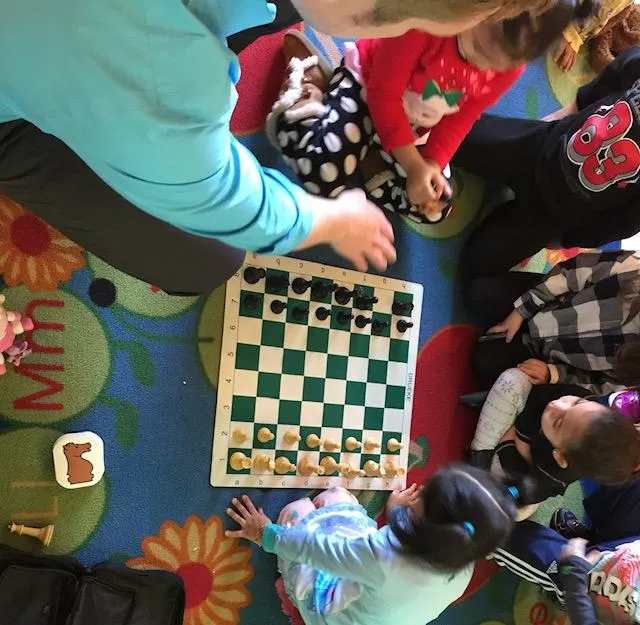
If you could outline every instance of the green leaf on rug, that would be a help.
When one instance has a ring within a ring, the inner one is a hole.
[[[128,451],[134,447],[138,438],[138,411],[135,405],[128,401],[118,399],[108,396],[103,396],[101,399],[102,403],[108,407],[113,409],[115,414],[115,431],[116,439],[122,448]]]
[[[132,342],[116,341],[115,344],[117,348],[122,350],[127,354],[131,368],[136,379],[142,386],[150,387],[155,384],[156,370],[151,354],[145,345],[139,342]]]
[[[538,90],[534,87],[530,87],[527,92],[525,100],[525,112],[528,119],[538,119],[539,115]]]
[[[113,552],[108,558],[109,561],[124,564],[132,557],[130,555],[122,552]]]

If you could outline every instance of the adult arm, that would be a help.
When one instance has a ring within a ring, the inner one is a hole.
[[[576,98],[578,109],[581,110],[603,98],[629,89],[636,81],[640,75],[640,47],[629,47],[625,52],[620,54],[592,81],[578,90]]]
[[[349,538],[328,534],[306,531],[302,529],[284,527],[271,523],[263,529],[262,544],[265,551],[276,554],[280,557],[309,566],[330,574],[372,586],[379,586],[383,582],[384,572],[381,565],[386,555],[381,553],[380,540],[388,540],[379,535],[381,530],[367,536]]]

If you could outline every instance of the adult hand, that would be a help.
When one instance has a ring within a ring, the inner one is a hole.
[[[414,483],[405,489],[395,489],[390,495],[387,501],[386,509],[388,514],[394,506],[398,506],[414,508],[420,504],[423,487]]]
[[[337,253],[351,261],[359,271],[366,271],[369,263],[381,271],[385,270],[388,264],[395,262],[396,258],[393,229],[382,210],[367,200],[365,194],[360,190],[349,190],[341,194],[333,203],[332,209],[334,212],[328,232],[328,242]]]
[[[564,72],[570,71],[574,66],[577,59],[577,54],[573,49],[569,42],[562,38],[554,53],[554,60],[560,70]]]
[[[565,560],[574,557],[579,557],[586,560],[586,554],[587,540],[580,538],[576,538],[570,540],[564,548],[561,555],[561,560]]]
[[[506,342],[510,343],[519,330],[524,320],[518,311],[514,309],[505,319],[504,321],[490,328],[487,332],[490,334],[504,332],[506,333]]]
[[[238,498],[233,498],[232,503],[235,508],[226,508],[227,515],[237,523],[241,529],[233,531],[225,531],[226,537],[243,538],[249,540],[257,544],[261,544],[262,534],[264,527],[270,524],[271,520],[267,517],[262,508],[256,509],[254,505],[248,496],[244,495],[241,502]]]
[[[550,370],[548,364],[538,359],[531,358],[517,365],[518,369],[528,376],[532,384],[536,385],[549,383],[550,377]]]
[[[444,196],[449,198],[451,194],[451,188],[446,178],[443,174],[438,164],[433,161],[427,160],[420,160],[418,164],[407,172],[407,181],[406,188],[409,201],[421,212],[425,212],[430,209],[434,213],[434,203]]]

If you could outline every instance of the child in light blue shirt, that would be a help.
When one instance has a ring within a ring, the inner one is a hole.
[[[423,625],[435,619],[464,592],[471,578],[475,560],[485,557],[505,542],[512,528],[516,514],[517,489],[500,484],[484,471],[460,464],[453,464],[440,469],[424,487],[411,486],[390,496],[387,508],[390,523],[380,530],[352,495],[343,489],[331,489],[312,501],[305,499],[294,502],[282,511],[276,525],[261,510],[257,510],[247,496],[233,500],[234,509],[228,509],[228,515],[240,525],[240,530],[227,532],[228,536],[242,537],[261,545],[265,551],[276,554],[287,594],[299,611],[306,625]]]

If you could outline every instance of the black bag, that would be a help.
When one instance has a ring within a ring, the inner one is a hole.
[[[0,625],[182,625],[185,602],[184,586],[180,577],[167,571],[145,571],[130,569],[120,564],[105,562],[87,569],[73,558],[62,556],[42,556],[14,549],[0,543]]]

